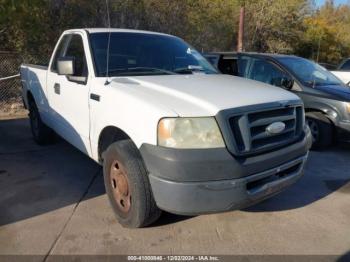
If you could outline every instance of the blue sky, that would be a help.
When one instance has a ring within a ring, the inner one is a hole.
[[[350,4],[350,1],[348,0],[334,0],[334,2],[336,5],[343,4]],[[323,5],[326,1],[327,0],[315,0],[316,5],[319,6]]]

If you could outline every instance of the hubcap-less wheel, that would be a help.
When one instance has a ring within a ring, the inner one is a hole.
[[[148,175],[140,153],[134,143],[129,139],[122,139],[111,144],[103,153],[103,171],[105,188],[109,200],[117,219],[123,226],[131,228],[137,228],[146,226],[152,223],[160,216],[161,212],[158,208],[153,197],[150,183],[148,179]],[[116,132],[115,137],[118,137]]]
[[[313,142],[318,141],[319,135],[319,128],[317,124],[314,120],[310,119],[306,119],[306,121],[310,129],[312,136],[312,138]]]
[[[128,213],[130,209],[131,205],[131,196],[127,174],[123,166],[118,161],[114,161],[111,167],[110,174],[110,181],[112,188],[114,197],[119,209],[124,213]]]

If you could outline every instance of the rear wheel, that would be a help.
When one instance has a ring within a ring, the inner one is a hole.
[[[104,174],[104,181],[106,190],[110,203],[119,222],[121,224],[126,227],[137,228],[146,226],[157,220],[161,214],[161,212],[156,205],[151,189],[146,170],[142,159],[137,149],[131,140],[127,139],[116,142],[110,145],[104,154],[103,168]]]
[[[34,100],[30,98],[29,103],[29,115],[31,130],[33,137],[37,144],[42,145],[48,144],[54,141],[54,133],[52,129],[51,129],[43,123],[41,119],[40,114]]]
[[[328,147],[332,144],[333,140],[333,126],[331,121],[323,114],[319,112],[307,112],[306,115],[306,122],[308,125],[310,129],[312,136],[313,142],[312,149],[323,149]]]

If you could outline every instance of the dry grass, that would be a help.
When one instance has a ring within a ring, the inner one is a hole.
[[[6,102],[0,102],[0,119],[9,119],[26,117],[28,113],[28,112],[24,107],[22,102],[14,101],[12,102],[8,101]]]

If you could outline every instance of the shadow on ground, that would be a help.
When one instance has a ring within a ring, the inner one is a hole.
[[[32,140],[27,119],[0,121],[0,190],[1,194],[0,203],[0,226],[36,216],[71,205],[77,205],[80,201],[99,196],[104,194],[102,170],[96,163],[64,141],[59,139],[55,144],[44,147],[37,146]],[[304,177],[293,186],[280,194],[264,202],[244,210],[248,212],[260,212],[285,210],[299,208],[325,197],[335,191],[346,194],[350,194],[350,187],[343,187],[350,181],[350,149],[346,147],[341,147],[328,151],[311,153]],[[192,217],[174,215],[164,212],[161,218],[153,226],[160,226],[179,222]],[[91,185],[96,183],[99,185],[90,190]]]
[[[71,205],[76,205],[81,201],[96,197],[105,194],[105,190],[103,184],[102,170],[100,166],[69,144],[58,138],[56,142],[52,145],[46,146],[37,146],[32,139],[28,119],[0,120],[0,190],[1,194],[0,203],[0,226],[26,219],[59,209]],[[160,226],[171,223],[175,223],[190,218],[188,217],[178,216],[164,212],[161,217],[154,226]],[[92,184],[96,185],[91,189]]]
[[[77,203],[85,196],[89,187],[93,180],[100,176],[101,171],[100,167],[84,155],[65,142],[59,139],[55,144],[43,147],[37,146],[32,139],[27,119],[18,119],[14,120],[6,120],[0,121],[0,190],[1,194],[0,203],[0,225],[4,225],[35,216]],[[94,197],[105,193],[104,191],[97,191],[89,196]]]
[[[346,194],[350,194],[350,186],[345,186],[350,184],[350,145],[339,145],[329,150],[319,151],[311,151],[307,162],[304,176],[295,184],[285,191],[274,197],[244,210],[248,212],[256,212],[279,211],[298,208],[308,205],[311,203],[323,198],[336,191]]]

